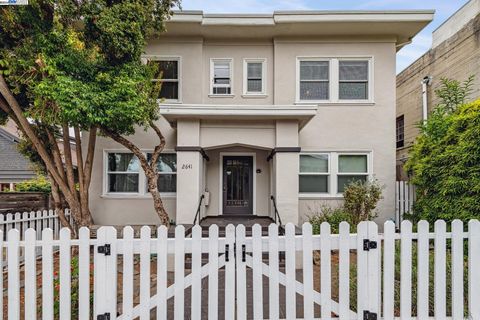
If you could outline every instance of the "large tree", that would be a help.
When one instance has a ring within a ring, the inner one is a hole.
[[[156,162],[166,141],[154,121],[158,118],[158,108],[154,98],[159,89],[151,80],[156,70],[141,62],[141,55],[149,37],[164,30],[164,22],[170,17],[172,7],[179,4],[177,0],[30,0],[28,6],[4,6],[0,8],[0,121],[10,119],[15,122],[26,141],[25,151],[44,168],[52,182],[52,194],[59,209],[63,200],[68,204],[75,222],[73,228],[93,224],[88,204],[88,190],[90,185],[96,138],[99,133],[113,138],[134,151],[147,175],[156,210],[162,223],[169,223],[156,186]],[[133,134],[138,126],[152,128],[160,139],[150,162],[140,156],[139,149],[128,140],[126,136]],[[77,170],[73,167],[72,152],[69,142],[71,130],[76,143]],[[89,138],[81,140],[81,132],[87,132]],[[64,224],[69,225],[63,215],[63,210],[59,211]]]

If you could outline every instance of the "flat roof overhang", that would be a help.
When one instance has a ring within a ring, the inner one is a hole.
[[[276,11],[271,14],[207,14],[200,11],[176,11],[166,25],[167,32],[159,35],[162,37],[201,37],[207,39],[249,39],[315,37],[346,37],[391,38],[399,50],[405,45],[428,24],[433,20],[434,10],[392,10],[390,11]]]
[[[176,127],[176,123],[180,119],[219,120],[297,120],[299,123],[299,130],[305,126],[317,113],[318,106],[290,105],[216,105],[194,104],[183,104],[179,105],[167,104],[159,104],[160,114],[169,122],[172,127]]]

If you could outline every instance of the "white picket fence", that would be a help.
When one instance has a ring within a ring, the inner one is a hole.
[[[71,239],[69,229],[61,229],[59,240],[54,240],[52,229],[42,230],[42,240],[37,240],[35,231],[31,228],[25,232],[25,241],[20,241],[20,231],[9,230],[7,242],[0,242],[0,248],[8,253],[8,285],[5,292],[8,297],[8,319],[58,318],[63,319],[139,319],[281,319],[332,319],[412,319],[464,319],[465,315],[472,319],[480,319],[480,221],[471,220],[466,231],[461,221],[454,221],[448,233],[445,221],[437,221],[431,233],[427,222],[421,221],[415,233],[410,221],[404,221],[400,233],[395,233],[395,223],[387,222],[383,227],[384,233],[379,235],[377,223],[363,222],[357,226],[357,233],[350,233],[350,226],[346,223],[340,224],[340,234],[331,234],[329,224],[322,224],[320,235],[312,235],[312,227],[308,224],[303,225],[301,235],[295,234],[295,226],[287,224],[285,234],[280,236],[276,224],[268,227],[268,236],[262,236],[261,226],[256,225],[248,237],[244,225],[226,227],[224,238],[219,236],[219,228],[211,225],[208,237],[202,237],[201,227],[194,226],[191,237],[186,237],[184,226],[176,226],[174,236],[169,236],[166,227],[159,227],[156,237],[151,237],[151,230],[147,226],[141,229],[140,238],[135,238],[132,227],[123,228],[123,238],[117,237],[117,229],[110,227],[99,228],[96,239],[91,239],[89,229],[81,228],[78,239]],[[54,314],[55,307],[54,281],[59,281],[58,315]],[[25,265],[19,269],[19,252],[25,249]],[[35,262],[35,248],[42,248],[42,262]],[[72,258],[78,259],[78,274],[71,266]],[[317,253],[320,258],[319,266],[312,263]],[[6,279],[1,279],[0,286],[2,292]],[[37,282],[37,273],[41,274],[41,282]],[[394,271],[400,267],[400,278]],[[54,254],[54,248],[59,248],[59,254]],[[89,305],[93,293],[93,308]],[[21,309],[21,294],[25,303]],[[89,284],[93,275],[93,289]]]
[[[396,181],[396,185],[395,194],[396,197],[395,202],[395,208],[396,212],[395,219],[397,227],[398,229],[402,221],[403,221],[403,217],[405,213],[412,213],[413,205],[415,202],[416,197],[415,190],[415,186],[408,183],[408,181]]]
[[[30,228],[34,229],[36,232],[36,239],[40,241],[42,229],[50,228],[53,232],[53,238],[58,240],[61,227],[61,224],[58,216],[56,212],[52,210],[43,210],[43,211],[1,214],[0,217],[0,230],[3,234],[2,239],[3,241],[7,240],[6,237],[9,231],[15,229],[20,231],[20,240],[24,240],[25,231]],[[72,223],[71,216],[69,211],[67,208],[66,213],[67,219]],[[3,265],[7,264],[6,256],[2,254]],[[23,262],[23,250],[21,250],[19,259]],[[41,255],[41,250],[37,248],[36,253]]]

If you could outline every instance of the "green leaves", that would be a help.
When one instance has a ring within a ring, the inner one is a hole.
[[[412,182],[417,186],[417,199],[411,219],[415,220],[426,219],[432,222],[438,219],[450,221],[457,219],[467,220],[480,217],[480,100],[467,104],[454,105],[449,103],[463,103],[468,94],[470,78],[461,86],[457,83],[445,80],[443,87],[438,92],[444,102],[430,116],[427,122],[422,128],[422,133],[417,139],[411,151],[406,167],[412,174]]]
[[[140,58],[146,44],[146,40],[156,32],[162,31],[164,21],[169,18],[171,7],[179,3],[175,0],[140,0],[113,1],[95,0],[76,2],[65,0],[30,0],[29,6],[14,8],[1,8],[0,13],[0,70],[28,116],[47,126],[74,125],[86,130],[93,126],[98,127],[104,126],[122,135],[134,133],[135,126],[144,126],[158,117],[156,101],[151,93],[157,90],[152,83],[152,67],[141,63]]]

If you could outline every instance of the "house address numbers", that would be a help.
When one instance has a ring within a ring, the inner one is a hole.
[[[190,163],[185,163],[187,164],[182,164],[181,169],[184,170],[188,170],[193,169],[193,165]]]

